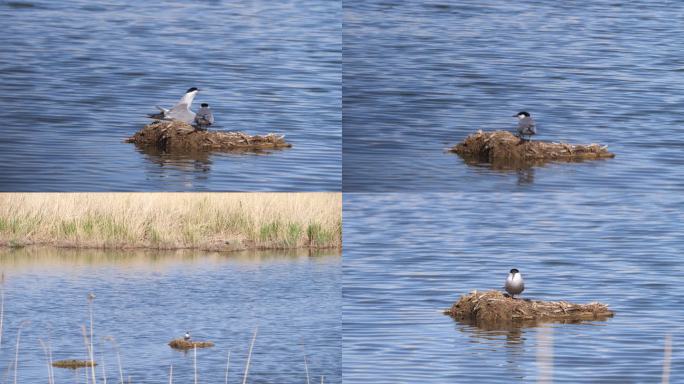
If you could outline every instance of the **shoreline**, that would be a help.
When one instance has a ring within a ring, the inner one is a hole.
[[[308,250],[312,251],[327,250],[342,250],[342,245],[336,245],[290,246],[291,247],[275,245],[233,246],[229,244],[221,245],[211,244],[192,246],[170,246],[164,247],[149,245],[103,245],[63,242],[29,242],[14,244],[4,241],[0,241],[0,250],[9,250],[29,248],[52,248],[82,250],[103,250],[124,251],[128,250],[173,251],[187,250],[192,251],[224,252],[228,253],[232,252],[255,251],[275,251],[279,250],[286,251]]]

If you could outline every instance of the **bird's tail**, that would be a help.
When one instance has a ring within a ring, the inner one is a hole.
[[[164,119],[164,113],[159,113],[155,114],[148,114],[145,116],[152,119],[156,119],[159,120]]]
[[[152,114],[148,114],[147,117],[153,119],[158,119],[156,120],[164,119],[166,114],[169,110],[166,109],[157,105],[158,106],[154,106],[160,111],[160,113]]]

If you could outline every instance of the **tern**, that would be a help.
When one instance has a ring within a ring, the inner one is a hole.
[[[526,111],[522,111],[513,116],[519,118],[517,131],[519,136],[524,142],[524,136],[528,136],[531,140],[531,136],[536,134],[536,128],[535,123],[530,114]]]
[[[157,105],[156,108],[160,110],[160,113],[146,115],[150,118],[160,120],[175,120],[184,122],[191,125],[194,121],[196,114],[190,110],[191,105],[199,90],[198,88],[192,87],[186,91],[185,95],[181,98],[177,104],[170,109],[166,109]]]
[[[513,298],[517,295],[521,294],[524,290],[524,282],[522,276],[518,270],[514,268],[515,269],[511,269],[505,283],[505,289]]]
[[[185,336],[184,334],[184,339],[185,341],[189,341],[191,338],[189,331],[186,331]]]
[[[204,130],[209,126],[214,123],[214,119],[212,111],[207,103],[202,103],[200,108],[197,112],[194,119],[194,123],[199,129]]]

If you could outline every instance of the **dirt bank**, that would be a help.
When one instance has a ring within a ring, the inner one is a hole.
[[[146,126],[125,141],[141,147],[154,147],[169,152],[186,152],[191,153],[195,152],[216,151],[254,151],[270,149],[287,148],[293,146],[286,142],[283,136],[271,133],[264,135],[249,135],[241,132],[209,131],[200,131],[185,123],[176,121],[156,121]]]
[[[258,243],[248,240],[238,241],[219,241],[202,243],[184,246],[144,244],[137,244],[115,243],[110,244],[97,241],[41,241],[41,242],[26,240],[26,241],[19,240],[5,241],[0,238],[0,250],[5,249],[12,249],[33,247],[38,248],[45,247],[69,249],[90,249],[113,250],[148,250],[161,251],[192,250],[216,252],[266,251],[273,250],[307,250],[310,252],[314,252],[326,250],[341,249],[341,244],[325,244],[319,245],[311,243],[304,245],[286,245],[280,242],[264,243]]]
[[[483,132],[482,130],[470,135],[460,143],[449,149],[450,152],[456,153],[470,163],[489,163],[496,168],[509,168],[514,169],[522,167],[539,165],[551,161],[560,161],[571,162],[611,158],[616,156],[607,150],[607,146],[596,144],[588,144],[584,145],[538,141],[523,141],[508,131]]]
[[[498,291],[490,291],[482,292],[474,291],[469,294],[463,296],[447,310],[444,313],[458,320],[488,327],[495,325],[521,325],[540,322],[566,321],[573,322],[587,320],[604,320],[614,315],[607,305],[596,302],[585,304],[574,304],[564,301],[550,302],[526,299],[515,299]]]

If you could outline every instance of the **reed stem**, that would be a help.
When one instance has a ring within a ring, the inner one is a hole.
[[[225,375],[225,384],[228,384],[229,369],[230,359],[231,351],[229,350],[227,359]]]
[[[244,374],[243,379],[243,384],[246,384],[248,375],[249,368],[251,360],[251,357],[256,338],[257,337],[258,327],[256,327],[254,333],[252,341],[250,345],[249,351]]]
[[[89,351],[89,355],[90,361],[94,363],[91,366],[91,370],[92,380],[93,384],[97,384],[96,377],[96,373],[95,365],[93,340],[94,336],[93,327],[93,311],[92,306],[95,296],[92,292],[88,294],[89,309],[90,321],[90,336]]]
[[[195,345],[193,349],[194,351],[194,359],[193,357],[194,363],[194,384],[197,384],[198,382],[197,369],[197,348]]]

